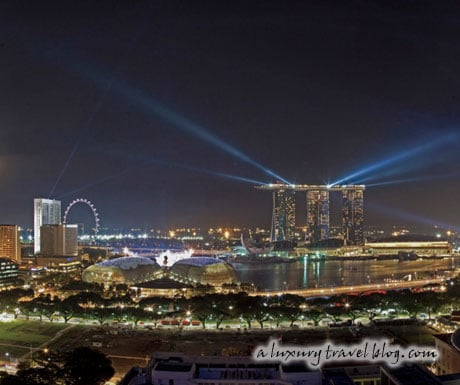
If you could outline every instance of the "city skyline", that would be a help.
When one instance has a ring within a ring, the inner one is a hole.
[[[294,1],[289,6],[279,1],[223,4],[170,1],[65,5],[61,3],[33,4],[25,11],[13,1],[3,2],[0,13],[3,87],[0,97],[1,117],[0,173],[2,177],[1,222],[32,226],[32,199],[39,197],[60,200],[64,207],[76,198],[88,198],[99,209],[102,226],[153,227],[236,225],[271,227],[271,195],[253,189],[253,185],[281,180],[292,183],[366,184],[365,225],[409,224],[460,229],[456,196],[460,186],[458,167],[460,137],[458,103],[459,51],[455,44],[460,32],[454,27],[460,8],[455,2],[445,2],[442,8],[432,2],[405,5],[351,2],[330,2],[318,4]],[[306,202],[298,208],[306,218]]]

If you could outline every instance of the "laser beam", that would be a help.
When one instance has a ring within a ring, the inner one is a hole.
[[[416,214],[405,211],[397,208],[373,204],[375,203],[367,202],[366,207],[372,211],[374,211],[384,215],[388,217],[397,218],[413,223],[428,225],[432,227],[440,227],[444,229],[448,229],[453,230],[457,232],[460,231],[460,227],[431,218],[426,217]]]
[[[79,137],[75,143],[60,172],[48,195],[48,199],[53,195],[57,186],[64,175],[69,165],[85,136],[92,126],[95,117],[102,107],[104,101],[112,86],[115,79],[115,74],[120,71],[121,65],[121,59],[117,65],[113,76],[107,78],[102,85],[102,92],[90,114]],[[134,46],[136,41],[138,40],[145,26],[146,19],[144,15],[143,21],[134,33],[129,45],[129,49],[125,52],[124,51],[125,56],[129,54]]]
[[[408,183],[417,182],[429,181],[443,179],[455,176],[459,176],[460,174],[458,173],[448,173],[450,174],[437,175],[427,176],[423,176],[411,178],[393,180],[378,182],[379,183],[366,184],[366,187],[373,187],[389,185]]]
[[[124,169],[119,172],[102,178],[92,183],[89,183],[62,194],[57,198],[61,199],[67,196],[72,195],[96,186],[103,183],[122,176],[134,170],[136,170],[140,167],[146,166],[154,164],[171,167],[176,167],[182,169],[196,172],[209,175],[252,184],[261,185],[266,184],[265,182],[245,177],[206,169],[163,160],[159,159],[151,159],[146,161],[141,165],[131,166]]]
[[[55,59],[59,59],[60,63],[64,62],[68,69],[104,87],[107,83],[111,83],[111,90],[124,99],[134,103],[137,107],[160,117],[180,130],[196,137],[209,144],[213,145],[217,148],[264,172],[266,174],[287,184],[293,184],[271,169],[258,162],[234,146],[226,142],[202,126],[193,122],[189,119],[175,112],[171,109],[161,104],[149,94],[135,87],[125,84],[118,80],[113,75],[109,75],[83,62],[78,58],[64,51],[63,47],[46,47],[46,42],[41,41],[41,50],[37,50],[37,43],[35,40],[32,44],[26,44],[29,51],[33,53],[35,59],[53,59],[53,64],[57,62]],[[58,179],[62,178],[66,168],[64,165],[64,170],[59,173]],[[54,193],[57,183],[52,186],[51,192]],[[76,150],[72,150],[69,158],[71,159]]]
[[[110,88],[110,84],[107,84],[103,93],[100,97],[93,110],[90,114],[86,122],[83,130],[80,134],[64,164],[58,175],[56,180],[51,189],[48,195],[48,199],[54,194],[55,190],[65,173],[70,163],[78,149],[86,134],[91,127],[95,117],[99,111],[102,106],[103,101],[107,93]]]
[[[161,118],[183,132],[187,133],[244,162],[262,171],[266,174],[287,184],[292,184],[290,182],[269,168],[264,166],[234,146],[226,142],[216,135],[204,127],[177,113],[171,109],[155,100],[151,95],[139,89],[121,82],[112,77],[112,90],[122,97],[128,100],[139,108]],[[108,76],[85,64],[79,62],[78,67],[79,72],[83,72],[94,81],[100,84],[104,84]],[[73,65],[75,68],[76,64],[74,61]]]
[[[399,163],[399,162],[412,160],[419,155],[423,155],[447,145],[457,142],[460,136],[457,132],[451,132],[424,143],[416,146],[374,163],[363,168],[355,171],[350,174],[339,179],[330,184],[331,186],[347,182],[356,183],[362,183],[363,181],[372,177],[370,173],[381,170]]]

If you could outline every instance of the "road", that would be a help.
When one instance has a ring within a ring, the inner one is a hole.
[[[312,297],[327,296],[339,294],[362,293],[370,291],[383,290],[390,290],[421,287],[428,284],[437,284],[445,282],[445,278],[435,278],[431,279],[415,280],[405,281],[401,281],[379,284],[369,284],[349,286],[341,286],[326,288],[320,288],[298,289],[292,290],[270,291],[258,291],[247,293],[251,296],[264,296],[268,295],[273,296],[287,294],[291,294],[306,297]]]

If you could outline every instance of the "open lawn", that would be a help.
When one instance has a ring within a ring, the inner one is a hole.
[[[9,344],[13,344],[36,347],[50,339],[58,332],[68,326],[61,323],[43,323],[32,321],[15,320],[11,322],[0,323],[0,343]]]
[[[60,336],[50,343],[48,347],[51,349],[59,350],[63,351],[72,349],[79,346],[90,346],[91,336],[97,333],[98,328],[92,326],[82,325],[76,325],[71,329],[67,331],[67,332]]]
[[[43,323],[32,321],[15,320],[10,322],[4,322],[0,323],[0,360],[5,361],[14,360],[29,352],[31,348],[37,347],[49,340],[57,333],[67,326],[63,324]]]

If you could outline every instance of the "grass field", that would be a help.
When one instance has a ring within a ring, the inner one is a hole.
[[[64,334],[59,337],[50,344],[49,348],[62,351],[69,350],[78,346],[90,346],[90,336],[97,333],[98,328],[86,325],[76,325],[71,329]]]
[[[31,348],[35,348],[46,342],[53,337],[57,333],[67,326],[63,324],[43,323],[32,321],[15,320],[10,322],[4,322],[0,323],[0,360],[5,361],[13,360],[18,358],[29,352]]]
[[[34,321],[28,321],[17,320],[9,322],[0,323],[0,343],[5,343],[22,345],[35,347],[45,342],[54,336],[58,332],[67,326],[61,323],[41,323]]]

